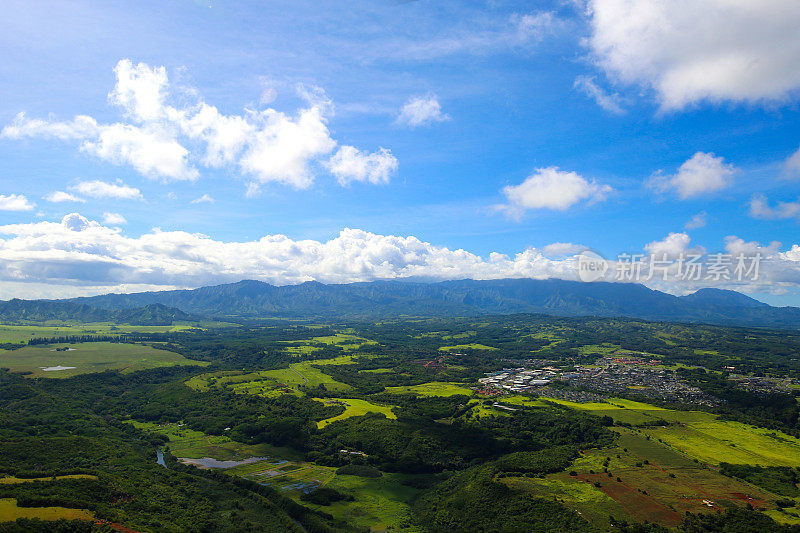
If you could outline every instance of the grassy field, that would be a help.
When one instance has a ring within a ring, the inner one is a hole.
[[[85,520],[90,521],[94,520],[94,516],[90,511],[81,509],[72,509],[60,507],[37,507],[33,508],[17,507],[17,499],[9,498],[2,498],[0,501],[0,522],[7,522],[16,520],[20,518],[34,518],[42,520],[51,521],[60,519],[75,520]]]
[[[239,325],[219,322],[205,321],[201,322],[177,322],[173,325],[163,326],[148,326],[108,323],[77,323],[73,324],[58,322],[46,323],[39,325],[24,325],[0,324],[0,343],[14,343],[25,342],[34,338],[46,338],[73,335],[112,335],[135,332],[142,333],[156,333],[180,331],[195,328],[207,329],[217,327],[231,327]]]
[[[51,477],[29,478],[19,478],[12,476],[0,477],[0,484],[13,484],[34,482],[41,481],[54,481],[69,479],[85,479],[98,480],[97,476],[85,474],[74,474],[72,475],[67,475]]]
[[[314,337],[310,339],[301,341],[283,341],[286,345],[286,351],[295,355],[307,355],[321,349],[323,345],[338,346],[349,353],[357,350],[363,345],[373,345],[377,344],[375,341],[349,334],[338,333],[335,335]]]
[[[82,374],[107,370],[120,370],[128,372],[150,368],[178,365],[207,365],[208,363],[188,360],[180,354],[143,345],[101,342],[86,343],[42,345],[27,346],[13,351],[0,350],[0,367],[6,367],[14,371],[30,371],[34,377],[62,378]],[[56,367],[59,366],[76,368],[54,371],[45,371],[41,368]],[[59,347],[69,347],[70,351],[54,351]]]
[[[128,421],[134,426],[149,432],[166,435],[169,439],[170,452],[177,457],[194,459],[206,457],[221,460],[241,460],[251,457],[276,456],[286,459],[296,459],[300,456],[295,452],[287,448],[280,448],[267,444],[250,445],[236,442],[225,436],[215,436],[192,430],[180,424],[161,424],[133,421]]]
[[[448,346],[443,346],[439,348],[439,351],[455,351],[467,349],[476,350],[486,350],[493,351],[499,349],[497,348],[477,343],[470,343],[468,344],[463,344]]]
[[[562,501],[566,506],[576,511],[582,516],[591,522],[597,524],[606,524],[609,520],[609,516],[613,516],[617,519],[630,521],[631,515],[615,500],[591,484],[561,475],[551,475],[544,478],[516,477],[504,477],[501,481],[513,489],[524,492],[536,497],[551,499],[555,497]]]
[[[758,428],[732,421],[710,420],[689,423],[684,426],[670,426],[666,428],[651,428],[643,432],[699,460],[713,464],[724,462],[739,464],[752,464],[768,466],[800,466],[800,439],[776,431]]]
[[[300,362],[291,364],[288,368],[282,369],[247,373],[232,371],[216,372],[195,376],[186,382],[187,386],[200,391],[206,391],[212,388],[228,388],[236,392],[259,395],[269,397],[287,393],[299,394],[297,389],[301,386],[315,387],[323,383],[328,390],[344,392],[352,390],[350,385],[335,380],[315,367],[314,365],[330,365],[353,364],[352,356],[348,355],[334,358]]]
[[[444,397],[456,395],[466,395],[471,396],[474,391],[460,384],[455,383],[437,382],[424,383],[424,384],[409,386],[404,386],[386,387],[386,392],[393,394],[413,393],[422,396],[440,396]]]
[[[605,402],[577,403],[551,399],[546,400],[571,408],[585,411],[598,416],[608,415],[618,422],[637,424],[659,420],[667,421],[669,425],[662,427],[651,427],[640,430],[643,435],[648,435],[681,452],[706,463],[715,464],[722,462],[771,466],[800,466],[800,440],[778,431],[763,429],[736,422],[720,420],[714,414],[698,411],[682,411],[665,409],[639,402],[614,398]]]
[[[373,531],[394,531],[412,533],[419,531],[410,525],[410,502],[419,491],[400,482],[407,476],[385,473],[380,478],[365,478],[349,475],[335,475],[324,485],[355,497],[355,502],[337,502],[329,506],[318,506],[304,502],[304,505],[332,514],[335,518],[343,520],[349,524],[360,527],[369,528]]]
[[[587,518],[601,525],[609,523],[608,517],[613,516],[619,520],[649,521],[672,527],[678,524],[688,512],[712,512],[733,505],[744,506],[749,503],[755,507],[773,509],[775,496],[752,485],[721,475],[715,470],[653,439],[632,430],[620,428],[617,445],[606,449],[585,451],[568,470],[575,473],[564,472],[539,478],[507,478],[502,481],[513,488],[539,496],[556,497]]]
[[[332,398],[320,399],[316,398],[314,399],[326,404],[332,404],[339,403],[345,405],[345,410],[342,414],[317,422],[318,428],[323,428],[333,422],[355,416],[361,416],[370,413],[381,413],[391,420],[397,418],[392,409],[393,406],[388,406],[378,405],[365,400],[357,399],[342,399]]]

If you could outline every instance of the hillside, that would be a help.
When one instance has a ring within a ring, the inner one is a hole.
[[[275,286],[259,281],[247,280],[236,283],[185,290],[106,295],[73,299],[62,303],[118,312],[158,304],[194,315],[222,317],[331,318],[366,319],[405,316],[470,316],[487,314],[540,313],[561,316],[582,316],[627,317],[654,320],[701,322],[720,324],[795,328],[800,327],[800,308],[774,308],[735,291],[704,289],[688,296],[677,297],[636,284],[610,283],[586,283],[558,280],[507,279],[503,280],[465,280],[428,283],[386,281],[333,285],[311,282],[290,286]]]

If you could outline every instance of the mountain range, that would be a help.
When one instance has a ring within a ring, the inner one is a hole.
[[[734,291],[717,289],[702,289],[690,295],[678,297],[636,284],[523,279],[465,280],[429,283],[400,281],[382,281],[327,285],[315,281],[287,286],[276,286],[260,281],[246,280],[235,283],[191,289],[127,294],[111,294],[62,300],[13,300],[0,303],[0,320],[46,319],[115,320],[132,323],[155,323],[211,317],[217,318],[372,319],[411,316],[472,316],[490,314],[536,313],[560,316],[626,317],[654,320],[800,329],[800,307],[774,307]]]

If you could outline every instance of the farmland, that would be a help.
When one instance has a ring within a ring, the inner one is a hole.
[[[673,527],[680,522],[687,511],[694,513],[723,508],[732,505],[744,506],[749,503],[755,507],[774,508],[772,501],[775,496],[756,487],[721,475],[713,469],[638,433],[622,429],[616,447],[584,452],[571,468],[571,473],[552,474],[541,479],[508,477],[504,482],[517,489],[540,495],[553,494],[596,523],[603,523],[612,515],[618,520],[650,521]]]
[[[41,377],[64,378],[76,375],[107,370],[117,370],[128,372],[145,369],[178,365],[206,365],[207,363],[189,360],[179,354],[169,351],[138,344],[99,342],[85,343],[42,345],[27,346],[16,350],[0,350],[0,366],[19,372],[31,372],[31,377]],[[74,367],[61,370],[46,371],[42,368]]]

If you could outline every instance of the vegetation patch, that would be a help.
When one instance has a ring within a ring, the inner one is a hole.
[[[317,423],[318,428],[323,428],[332,423],[337,421],[356,416],[362,416],[368,413],[380,413],[384,415],[389,419],[397,419],[396,415],[392,410],[394,406],[377,405],[366,400],[349,398],[348,399],[332,398],[327,398],[323,399],[315,398],[315,400],[322,402],[327,405],[341,405],[345,407],[344,412],[336,416],[322,420]]]
[[[386,387],[386,392],[392,394],[398,394],[411,393],[422,396],[436,396],[447,397],[457,395],[466,395],[471,396],[473,391],[459,383],[433,382],[429,382],[417,385]]]
[[[438,349],[441,351],[448,351],[471,350],[481,350],[494,351],[499,349],[494,347],[478,343],[470,343],[468,344],[463,344],[447,346],[443,346]]]
[[[41,345],[29,346],[15,350],[0,350],[1,366],[6,367],[16,372],[31,372],[30,377],[64,378],[82,374],[112,370],[131,372],[144,369],[180,365],[195,365],[206,366],[208,362],[192,361],[177,353],[162,349],[157,349],[147,345],[104,342],[89,342],[85,343]],[[45,371],[45,369],[68,367],[62,370]]]
[[[15,498],[0,498],[0,522],[7,522],[14,521],[21,518],[36,519],[47,521],[53,521],[62,519],[69,520],[82,520],[89,521],[94,520],[94,516],[90,511],[82,509],[73,509],[61,507],[19,507]]]

